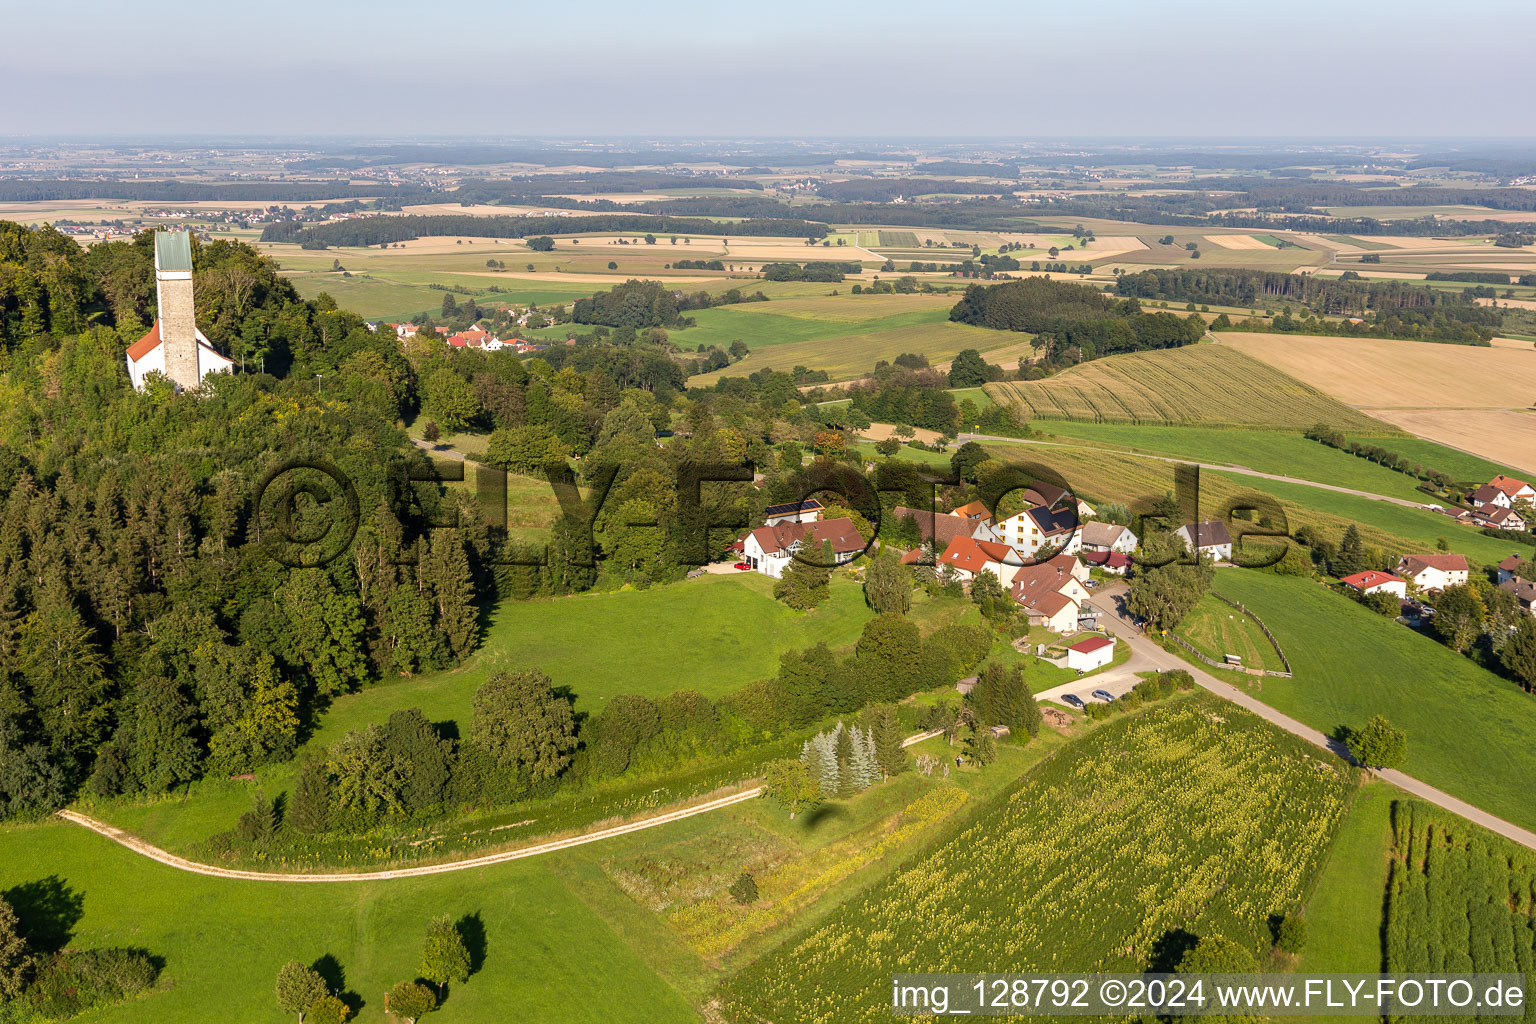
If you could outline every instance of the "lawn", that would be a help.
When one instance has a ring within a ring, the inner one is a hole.
[[[1269,670],[1283,671],[1284,667],[1274,647],[1258,626],[1250,617],[1210,594],[1205,594],[1177,628],[1176,633],[1206,656],[1219,662],[1229,654],[1240,655],[1245,667]]]
[[[691,1022],[699,1019],[685,998],[648,968],[631,935],[621,937],[585,904],[581,884],[564,880],[555,866],[529,860],[441,876],[363,884],[298,885],[231,881],[188,874],[162,866],[75,825],[51,824],[0,829],[0,889],[54,879],[83,911],[67,932],[71,947],[134,945],[165,959],[159,989],[152,995],[80,1018],[102,1023],[153,1020],[160,1024],[227,1019],[277,1024],[292,1018],[278,1012],[272,982],[283,962],[334,957],[344,975],[343,990],[362,1002],[356,1021],[384,1023],[383,994],[394,982],[417,977],[424,927],[435,915],[478,915],[485,932],[483,963],[467,983],[452,986],[442,1018],[475,1021],[517,1019],[553,1022]],[[665,935],[645,935],[646,943],[664,943]]]
[[[1405,772],[1525,828],[1536,827],[1536,805],[1529,799],[1536,786],[1536,705],[1530,695],[1442,645],[1313,582],[1249,570],[1219,569],[1215,589],[1249,608],[1274,632],[1294,668],[1294,679],[1268,678],[1248,688],[1255,696],[1279,710],[1327,733],[1342,725],[1359,728],[1374,714],[1382,714],[1409,735]]]
[[[934,314],[904,314],[862,324],[828,323],[811,338],[754,344],[738,330],[708,337],[694,334],[697,328],[675,334],[674,342],[692,348],[696,337],[726,346],[734,337],[742,337],[754,351],[727,369],[690,378],[690,386],[708,386],[723,376],[747,376],[763,368],[787,372],[797,365],[824,370],[835,380],[869,374],[878,360],[892,360],[904,353],[923,354],[934,364],[946,362],[963,349],[975,348],[987,354],[989,350],[1005,349],[1017,359],[1014,348],[1021,343],[1021,336],[948,321],[946,312],[938,311]],[[796,324],[816,324],[796,318],[782,318]],[[738,317],[736,322],[757,320],[761,317]],[[774,331],[767,331],[763,336],[773,337]]]
[[[289,790],[304,750],[329,746],[351,730],[384,721],[395,711],[419,706],[436,722],[456,722],[461,736],[468,732],[474,693],[493,671],[540,668],[558,685],[574,690],[578,712],[597,713],[610,697],[627,692],[658,696],[689,687],[716,698],[776,672],[780,652],[825,640],[834,650],[851,645],[872,613],[865,606],[860,586],[844,578],[834,579],[829,600],[811,613],[797,613],[771,598],[772,581],[753,572],[729,576],[708,575],[672,586],[524,602],[505,601],[495,609],[477,654],[459,668],[379,684],[334,700],[296,760],[260,768],[254,785],[205,778],[180,797],[137,803],[116,803],[89,812],[179,853],[228,828],[250,804],[255,786],[270,795]],[[967,611],[971,604],[918,597],[912,614],[919,622],[947,619],[955,606]]]
[[[1383,909],[1392,843],[1391,808],[1400,791],[1382,780],[1367,781],[1356,793],[1336,835],[1329,857],[1304,908],[1308,935],[1297,968],[1303,972],[1344,972],[1375,973],[1382,970],[1383,952],[1381,937]]]

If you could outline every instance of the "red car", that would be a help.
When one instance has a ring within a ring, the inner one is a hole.
[[[735,563],[734,568],[738,570],[747,571],[751,568],[749,564],[745,562]]]

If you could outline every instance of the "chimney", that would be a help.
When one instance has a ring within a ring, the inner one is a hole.
[[[155,260],[158,318],[163,348],[165,374],[182,390],[196,390],[200,384],[197,332],[195,322],[192,264],[190,237],[186,231],[157,231],[155,235]]]

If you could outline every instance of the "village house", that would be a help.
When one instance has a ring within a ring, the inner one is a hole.
[[[186,231],[156,231],[154,260],[157,304],[157,320],[149,331],[126,350],[125,359],[132,386],[142,391],[150,374],[158,372],[169,378],[179,391],[197,390],[208,373],[233,372],[233,361],[218,353],[195,324],[193,267],[190,236]]]
[[[1113,660],[1115,642],[1113,638],[1101,636],[1095,636],[1066,647],[1066,664],[1067,668],[1083,672],[1093,671],[1109,664]]]
[[[1521,501],[1536,503],[1536,488],[1526,481],[1500,474],[1493,478],[1487,486],[1494,488],[1502,493],[1507,497],[1509,506]]]
[[[1522,531],[1527,531],[1527,520],[1516,509],[1488,503],[1468,513],[1466,517],[1468,521],[1477,526],[1484,528]]]
[[[936,550],[944,551],[955,538],[964,536],[996,543],[998,539],[991,527],[990,521],[984,518],[970,518],[901,506],[892,508],[892,515],[898,523],[910,518],[916,524],[922,543],[933,545]]]
[[[787,523],[808,523],[817,521],[824,507],[818,500],[812,498],[797,502],[772,505],[765,509],[765,525],[771,527]]]
[[[764,526],[752,531],[745,539],[742,546],[743,560],[751,569],[773,578],[779,578],[796,552],[808,545],[814,549],[830,541],[837,565],[847,564],[865,549],[866,543],[856,530],[851,520],[844,519],[800,523],[788,522],[775,526]],[[806,558],[819,562],[819,556],[808,553]]]
[[[1232,554],[1232,539],[1225,523],[1214,520],[1205,520],[1198,523],[1188,523],[1174,531],[1174,536],[1182,540],[1187,550],[1199,556],[1208,556],[1217,562],[1230,561]]]
[[[1522,609],[1536,616],[1536,582],[1519,577],[1512,577],[1499,584],[1499,588],[1513,594]]]
[[[1099,522],[1086,522],[1081,529],[1081,549],[1085,552],[1119,552],[1127,554],[1134,552],[1139,540],[1132,531],[1125,527],[1116,524]]]
[[[1402,599],[1407,597],[1407,581],[1389,573],[1373,570],[1369,570],[1341,577],[1341,582],[1363,594],[1388,593]]]
[[[1489,506],[1494,506],[1507,509],[1513,506],[1513,500],[1509,493],[1489,483],[1481,486],[1467,495],[1468,502],[1476,509],[1483,509]]]
[[[948,515],[972,519],[991,519],[992,512],[984,503],[978,500],[974,500],[953,510]]]
[[[1070,508],[1054,510],[1042,505],[1036,505],[996,523],[994,528],[999,539],[1013,548],[1023,559],[1032,558],[1041,549],[1048,546],[1056,549],[1057,553],[1071,553],[1077,551],[1081,545],[1076,511]]]
[[[1469,568],[1465,557],[1458,554],[1424,554],[1405,556],[1394,569],[1395,574],[1419,590],[1438,591],[1450,586],[1467,584],[1469,576]]]
[[[1081,582],[1088,577],[1088,570],[1070,555],[1063,553],[1035,565],[1020,567],[1013,576],[1012,597],[1028,613],[1030,625],[1041,625],[1053,632],[1068,633],[1076,629],[1088,592]]]
[[[1514,577],[1536,578],[1536,559],[1528,560],[1524,558],[1519,554],[1513,554],[1496,565],[1496,583],[1503,583]]]
[[[1113,575],[1124,576],[1133,561],[1131,555],[1118,551],[1096,551],[1094,552],[1085,552],[1082,556],[1088,565],[1098,568],[1107,573]]]
[[[1086,519],[1094,514],[1093,508],[1086,502],[1076,498],[1065,488],[1043,481],[1037,481],[1022,492],[1023,499],[1029,506],[1042,506],[1053,509],[1065,506],[1075,506],[1079,519]]]
[[[953,539],[938,560],[939,566],[947,566],[961,581],[970,582],[983,571],[991,572],[1005,587],[1012,583],[1021,566],[1013,550],[1008,545],[982,540],[976,540],[966,534]]]

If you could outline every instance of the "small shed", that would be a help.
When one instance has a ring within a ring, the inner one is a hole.
[[[1114,639],[1102,636],[1094,636],[1067,647],[1067,668],[1082,671],[1091,671],[1109,664],[1114,654]]]

